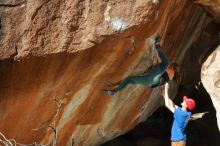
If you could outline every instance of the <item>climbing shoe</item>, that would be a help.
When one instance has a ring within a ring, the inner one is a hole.
[[[116,92],[115,91],[105,90],[101,90],[100,92],[105,95],[114,96],[115,96]]]
[[[148,38],[148,41],[150,45],[160,45],[160,36],[159,35],[157,36],[152,36]]]
[[[149,45],[151,45],[151,46],[155,44],[155,38],[151,37],[149,37],[148,40]]]

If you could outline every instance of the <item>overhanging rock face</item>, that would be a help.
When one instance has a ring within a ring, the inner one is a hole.
[[[68,145],[89,146],[98,145],[128,131],[151,114],[160,104],[162,100],[158,95],[156,90],[152,90],[139,85],[130,85],[115,97],[111,97],[100,94],[99,90],[107,87],[105,82],[120,80],[129,75],[140,74],[153,64],[154,57],[151,49],[145,39],[158,32],[162,38],[162,46],[171,61],[180,60],[184,55],[185,50],[195,38],[205,23],[206,14],[194,5],[190,0],[169,0],[163,1],[156,6],[151,1],[131,0],[123,2],[80,0],[31,0],[26,2],[18,1],[18,4],[12,6],[0,5],[1,27],[0,54],[0,116],[1,120],[0,130],[7,138],[13,138],[18,142],[27,144],[35,141],[42,144],[52,143],[54,134],[47,126],[57,122],[58,136],[58,145]],[[56,105],[53,99],[55,96],[61,103],[61,109],[56,117]]]
[[[218,123],[218,127],[220,127],[220,98],[218,93],[220,92],[220,61],[219,63],[220,57],[220,48],[218,45],[218,47],[208,58],[205,62],[202,67],[201,76],[202,81],[205,87],[209,93],[210,95],[216,110],[216,112]]]

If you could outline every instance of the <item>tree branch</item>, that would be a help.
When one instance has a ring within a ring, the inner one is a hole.
[[[40,127],[35,129],[31,129],[35,131],[36,131],[40,130],[44,128],[48,128],[52,129],[52,130],[54,133],[53,142],[53,146],[56,146],[57,145],[58,135],[58,130],[56,126],[57,126],[57,118],[59,114],[62,104],[59,99],[55,96],[53,99],[56,105],[56,112],[54,116],[53,126],[50,125],[46,123]]]
[[[43,125],[41,127],[34,129],[31,130],[37,131],[40,130],[44,128],[48,128],[52,129],[53,133],[54,131],[53,146],[56,146],[57,145],[58,133],[58,129],[56,128],[57,124],[57,118],[59,114],[62,104],[57,98],[58,97],[54,97],[54,101],[56,104],[56,112],[54,118],[53,126],[52,126],[48,124],[46,123],[48,122],[43,122]],[[0,131],[0,143],[4,144],[6,146],[18,146],[16,145],[21,146],[49,146],[49,144],[44,145],[42,144],[37,144],[37,142],[33,142],[32,144],[25,144],[17,143],[15,139],[7,139],[4,134],[3,135]]]

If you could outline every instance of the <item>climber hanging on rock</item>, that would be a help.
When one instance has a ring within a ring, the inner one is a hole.
[[[147,87],[154,88],[163,85],[170,80],[175,80],[177,83],[180,82],[180,78],[179,65],[176,63],[172,63],[170,64],[169,60],[163,51],[160,46],[160,37],[158,36],[154,38],[150,38],[151,44],[153,44],[153,46],[152,47],[156,49],[158,56],[157,54],[157,59],[161,60],[161,63],[158,64],[152,67],[146,74],[137,76],[129,76],[124,79],[124,80],[114,83],[110,83],[110,86],[112,86],[112,89],[106,90],[101,90],[102,93],[108,95],[114,96],[117,92],[122,90],[129,84],[139,84],[143,85]]]

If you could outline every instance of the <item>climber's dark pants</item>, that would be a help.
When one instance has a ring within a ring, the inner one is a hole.
[[[139,84],[143,85],[147,87],[150,87],[158,83],[161,76],[161,71],[159,67],[160,66],[157,66],[150,70],[151,71],[147,74],[142,76],[131,76],[124,79],[116,88],[117,91],[119,91],[123,89],[129,84]]]
[[[123,89],[129,84],[141,84],[148,87],[155,87],[161,85],[160,80],[161,82],[161,78],[166,71],[167,68],[169,64],[169,61],[165,54],[161,48],[156,48],[157,51],[162,62],[163,63],[159,64],[151,69],[146,75],[140,76],[131,76],[124,79],[116,88],[117,91],[119,91]]]

